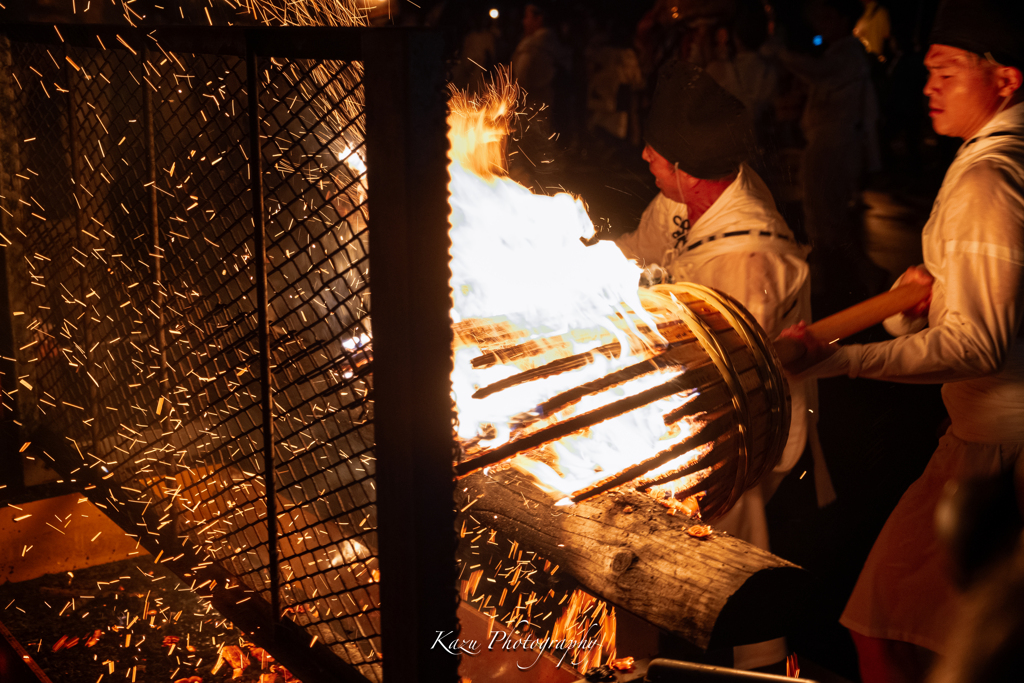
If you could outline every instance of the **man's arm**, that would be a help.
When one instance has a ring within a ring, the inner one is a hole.
[[[938,276],[945,289],[945,309],[932,327],[888,342],[842,347],[837,353],[808,372],[816,376],[848,375],[911,383],[942,383],[974,378],[997,372],[1002,366],[1019,330],[1024,302],[1024,191],[993,163],[983,162],[967,171],[943,211],[944,269]]]
[[[662,262],[666,250],[672,246],[671,241],[666,237],[663,223],[670,219],[665,215],[667,210],[663,203],[668,201],[663,195],[659,194],[651,202],[645,210],[636,230],[622,235],[615,239],[615,243],[622,251],[626,258],[634,260],[643,268],[655,265],[665,266]]]

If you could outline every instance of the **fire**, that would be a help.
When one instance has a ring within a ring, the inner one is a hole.
[[[659,322],[681,319],[670,296],[644,293],[647,307],[673,314],[656,316],[646,310],[637,285],[642,271],[607,240],[586,246],[595,231],[582,202],[567,194],[537,195],[508,177],[504,151],[519,95],[515,85],[503,79],[478,99],[454,92],[449,118],[451,150],[450,175],[453,309],[451,313],[456,336],[452,382],[458,413],[458,436],[467,455],[489,451],[547,427],[664,385],[684,372],[679,366],[646,368],[601,390],[553,405],[552,398],[590,382],[599,382],[670,347],[659,329]],[[645,460],[687,440],[696,426],[685,420],[666,425],[666,415],[696,394],[674,394],[531,449],[513,460],[515,466],[532,474],[542,486],[566,496],[592,485],[638,461]],[[701,454],[695,451],[681,454],[660,468],[674,470]],[[692,477],[667,486],[666,491],[693,481]],[[564,372],[548,363],[573,365]],[[523,372],[541,375],[524,382]]]

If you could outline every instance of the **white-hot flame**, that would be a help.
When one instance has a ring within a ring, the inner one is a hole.
[[[522,359],[475,368],[471,362],[486,352],[485,347],[457,338],[452,381],[459,417],[458,437],[464,442],[486,450],[511,440],[516,431],[540,420],[560,420],[617,401],[671,380],[680,370],[648,373],[599,393],[589,395],[553,415],[538,415],[538,406],[551,397],[649,357],[664,340],[648,331],[637,349],[637,324],[656,329],[656,323],[644,310],[637,291],[641,268],[626,259],[614,244],[604,241],[586,247],[584,241],[594,235],[594,228],[581,201],[566,194],[539,196],[505,176],[504,146],[518,93],[506,82],[476,100],[455,92],[449,118],[451,146],[450,183],[452,261],[453,323],[502,325],[519,335],[506,345],[555,342],[558,348]],[[682,402],[678,397],[657,401],[516,459],[515,465],[532,473],[543,486],[568,494],[604,478],[636,461],[650,457],[691,435],[688,422],[666,427],[663,416]],[[589,353],[590,362],[575,370],[513,386],[481,398],[472,398],[477,390],[558,358]],[[593,352],[603,345],[605,353]]]
[[[365,162],[360,155],[346,146],[338,154],[338,161],[345,163],[346,166],[357,175],[362,175],[366,173],[367,169]]]

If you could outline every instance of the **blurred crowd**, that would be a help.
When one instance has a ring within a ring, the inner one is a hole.
[[[451,82],[461,88],[479,92],[500,65],[508,68],[526,94],[525,111],[510,160],[514,177],[538,191],[569,188],[597,208],[595,221],[609,238],[633,229],[654,188],[636,189],[645,123],[660,67],[676,58],[700,67],[745,105],[754,142],[748,161],[767,184],[784,218],[800,240],[813,245],[812,264],[816,299],[834,294],[847,301],[879,292],[893,277],[866,257],[862,225],[872,200],[862,191],[874,184],[931,200],[956,147],[932,134],[922,90],[927,74],[922,63],[937,0],[891,3],[868,0],[662,0],[644,3],[570,0],[498,1],[443,0],[428,8],[408,8],[386,20],[392,23],[440,27],[448,38]],[[602,177],[588,184],[580,178],[598,167]],[[606,198],[616,190],[635,197]]]

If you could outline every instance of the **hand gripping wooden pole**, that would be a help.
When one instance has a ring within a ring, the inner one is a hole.
[[[891,316],[911,308],[925,299],[931,292],[930,285],[915,282],[901,285],[889,291],[861,302],[814,323],[806,328],[809,333],[826,343],[833,343],[873,326]],[[798,341],[784,337],[775,340],[774,344],[777,355],[784,366],[800,360],[806,352],[804,345]]]

